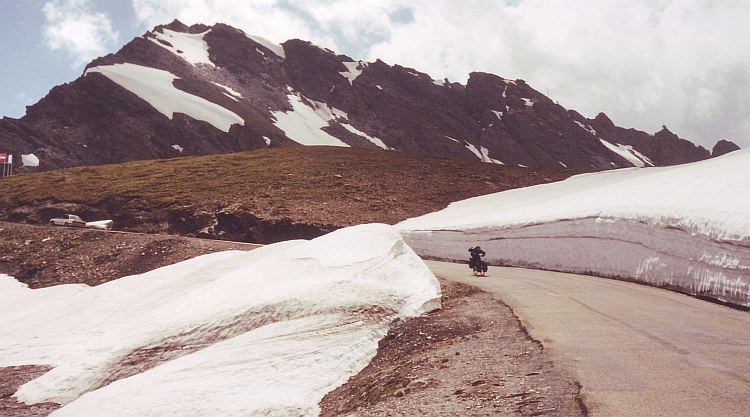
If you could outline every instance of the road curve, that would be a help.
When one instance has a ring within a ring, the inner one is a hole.
[[[581,383],[583,399],[591,416],[743,416],[750,416],[750,313],[732,309],[661,289],[625,282],[578,275],[526,269],[490,267],[487,277],[473,277],[467,265],[426,261],[436,276],[470,284],[489,292],[513,308],[532,337],[540,341],[552,354],[559,365],[568,367]]]

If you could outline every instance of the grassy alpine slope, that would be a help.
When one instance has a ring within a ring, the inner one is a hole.
[[[380,222],[389,224],[444,208],[450,202],[504,190],[561,180],[572,175],[572,171],[536,171],[532,169],[424,156],[400,152],[331,147],[285,147],[242,153],[133,162],[122,164],[85,167],[14,176],[0,180],[0,220],[44,224],[55,215],[70,212],[81,214],[86,220],[115,219],[115,229],[198,236],[223,238],[266,243],[286,235],[231,236],[205,231],[231,214],[241,213],[218,227],[226,229],[270,225],[281,222],[307,225],[321,232],[361,223]]]

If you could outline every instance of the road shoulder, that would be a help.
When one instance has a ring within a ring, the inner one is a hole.
[[[381,342],[376,356],[369,366],[342,386],[327,395],[320,404],[323,416],[505,415],[584,416],[578,383],[566,372],[554,364],[539,342],[529,336],[509,307],[475,287],[442,279],[443,309],[396,325]]]

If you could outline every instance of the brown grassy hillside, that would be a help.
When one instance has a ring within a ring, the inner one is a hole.
[[[124,164],[84,167],[9,177],[0,181],[0,220],[40,224],[63,212],[76,212],[88,220],[115,219],[115,229],[223,238],[263,243],[293,237],[310,237],[340,227],[369,222],[395,223],[405,219],[441,209],[451,202],[475,196],[521,187],[561,180],[574,173],[570,171],[542,171],[454,159],[430,157],[399,152],[329,147],[293,147],[220,155],[133,162]]]

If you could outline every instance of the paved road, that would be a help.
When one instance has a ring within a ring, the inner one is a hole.
[[[739,311],[668,291],[625,282],[569,274],[512,268],[490,268],[486,278],[472,278],[467,265],[436,262],[426,262],[437,276],[471,284],[491,293],[513,308],[532,336],[543,343],[560,365],[570,367],[582,385],[583,398],[591,416],[729,416],[750,417],[750,312]]]

